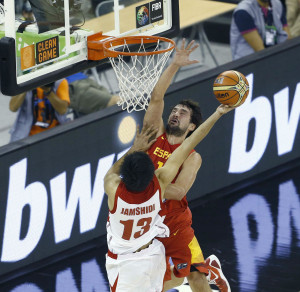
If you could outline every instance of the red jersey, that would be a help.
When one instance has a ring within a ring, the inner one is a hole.
[[[147,152],[153,162],[156,169],[162,167],[175,149],[182,144],[176,144],[172,145],[168,142],[167,138],[166,133],[164,133],[158,137],[156,141],[150,148]],[[166,207],[167,217],[177,215],[183,212],[188,208],[188,203],[185,195],[181,201],[171,200],[167,200],[164,202]],[[176,176],[172,182],[173,183],[175,182],[178,175],[181,169],[180,168]]]

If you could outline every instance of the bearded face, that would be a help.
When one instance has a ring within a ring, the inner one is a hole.
[[[169,122],[166,127],[166,133],[170,135],[173,135],[177,137],[180,137],[184,135],[188,127],[188,126],[181,128],[180,126],[180,122],[178,121],[173,120]]]
[[[168,135],[172,135],[178,137],[180,137],[184,135],[190,125],[191,114],[191,110],[185,106],[180,104],[174,107],[169,117],[168,122],[166,128],[166,132]]]

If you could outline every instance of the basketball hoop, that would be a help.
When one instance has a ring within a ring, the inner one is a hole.
[[[172,40],[167,38],[156,36],[126,36],[128,37],[112,38],[104,40],[101,47],[104,58],[108,57],[110,61],[118,80],[120,92],[119,96],[120,100],[118,104],[124,110],[126,109],[128,112],[144,110],[148,106],[151,93],[159,78],[165,65],[175,46],[175,42]]]

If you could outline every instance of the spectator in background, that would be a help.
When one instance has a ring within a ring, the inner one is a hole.
[[[65,26],[64,11],[64,0],[28,0],[33,10],[34,15],[36,19],[39,30],[39,33],[41,33],[61,27]],[[70,24],[72,25],[76,24],[82,20],[81,4],[84,0],[69,0],[69,5],[70,9],[69,13],[70,19]],[[78,21],[78,15],[80,16]]]
[[[22,16],[23,20],[33,22],[34,20],[33,12],[30,4],[29,1],[25,0],[23,4],[22,11]]]
[[[68,121],[66,114],[68,106],[70,102],[68,84],[66,79],[62,79],[55,82],[12,97],[10,101],[9,107],[12,112],[18,111],[17,118],[10,132],[11,134],[11,142],[39,133],[64,123]]]
[[[292,38],[293,37],[295,37],[300,36],[300,0],[286,0],[287,16],[287,22],[289,26]]]
[[[230,42],[233,60],[237,59],[283,42],[290,38],[289,28],[288,28],[285,10],[280,0],[242,0],[235,9],[233,15],[230,32]]]
[[[74,112],[77,117],[83,115],[98,111],[107,107],[111,106],[115,104],[119,101],[119,97],[115,95],[110,94],[108,90],[104,87],[100,85],[94,80],[83,73],[78,73],[70,76],[66,78],[69,84],[70,96],[70,107]]]

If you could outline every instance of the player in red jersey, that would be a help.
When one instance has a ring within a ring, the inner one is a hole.
[[[192,226],[192,215],[188,205],[186,195],[194,182],[202,161],[200,154],[194,151],[192,151],[181,167],[180,171],[172,183],[167,188],[165,192],[167,200],[165,202],[167,210],[166,218],[164,222],[170,228],[170,237],[159,240],[165,245],[167,260],[171,257],[174,265],[172,269],[168,269],[165,276],[164,292],[174,287],[181,285],[186,276],[193,292],[200,291],[211,291],[209,284],[215,284],[223,292],[231,292],[228,282],[222,272],[219,260],[215,256],[211,256],[205,261],[200,247],[193,230]],[[144,118],[144,124],[152,124],[158,127],[157,140],[147,152],[154,164],[155,168],[161,168],[170,156],[173,151],[201,124],[202,120],[200,109],[197,103],[186,99],[173,107],[165,129],[162,118],[164,107],[164,96],[174,76],[180,67],[199,62],[198,61],[189,59],[189,55],[198,47],[193,41],[185,47],[185,40],[183,40],[180,48],[176,48],[176,53],[171,63],[163,73],[153,90],[150,102]]]
[[[125,155],[110,168],[104,178],[104,186],[105,192],[108,196],[109,217],[107,223],[107,237],[108,251],[106,259],[106,267],[111,291],[126,292],[138,291],[143,292],[162,292],[164,273],[166,269],[165,252],[164,245],[155,238],[169,236],[169,228],[165,225],[162,199],[169,198],[165,194],[165,190],[175,177],[180,167],[192,150],[209,132],[212,127],[222,115],[233,109],[222,104],[200,127],[175,150],[164,166],[155,170],[154,165],[148,154],[141,151],[144,147],[138,147],[139,139],[135,139],[133,146]],[[152,136],[152,130],[148,131],[145,124],[141,133],[144,137],[148,147],[153,143],[149,140]],[[150,148],[145,146],[144,150]]]

